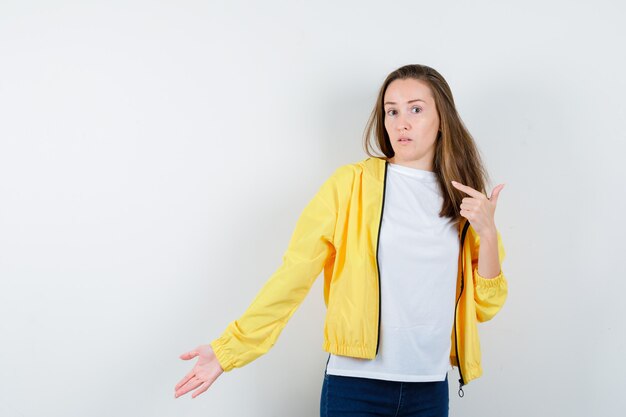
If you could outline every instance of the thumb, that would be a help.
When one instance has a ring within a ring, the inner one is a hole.
[[[195,350],[191,350],[193,351],[186,352],[181,355],[180,356],[181,359],[188,360],[198,356],[198,352]]]
[[[505,184],[499,184],[499,185],[495,187],[492,191],[491,198],[490,196],[490,201],[494,202],[494,204],[497,204],[498,197]]]

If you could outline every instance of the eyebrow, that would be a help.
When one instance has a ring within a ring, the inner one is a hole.
[[[424,100],[420,99],[414,99],[409,101],[406,103],[410,103],[420,101],[426,104],[426,102]],[[390,104],[394,105],[397,103],[393,102],[387,101],[389,102],[385,102],[384,105]]]

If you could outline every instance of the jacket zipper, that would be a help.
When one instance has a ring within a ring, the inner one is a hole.
[[[460,385],[458,395],[461,397],[465,396],[462,388],[465,384],[461,368],[461,361],[459,356],[457,328],[456,323],[456,315],[458,306],[464,287],[464,277],[463,246],[466,233],[470,223],[466,220],[461,236],[460,251],[461,249],[461,287],[458,299],[455,304],[454,324],[455,336],[455,346],[459,372],[460,377],[459,382]],[[381,211],[379,222],[376,251],[376,259],[378,278],[379,307],[378,312],[378,324],[377,335],[376,356],[379,350],[381,314],[381,296],[380,275],[380,271],[378,259],[378,255],[380,243],[380,237],[383,214],[385,198],[386,180],[387,177],[388,161],[385,161],[385,168],[383,182],[383,193]]]
[[[464,241],[467,230],[469,226],[469,221],[466,221],[461,236],[460,251],[461,249],[461,286],[460,290],[459,297],[456,302],[455,307],[454,322],[456,355],[457,359],[460,378],[459,381],[459,388],[458,395],[463,398],[464,392],[462,388],[465,384],[462,373],[461,366],[461,360],[459,356],[458,341],[457,329],[456,322],[456,315],[458,304],[460,300],[464,287],[464,270],[463,249]]]
[[[386,159],[385,164],[385,168],[383,182],[383,191],[381,211],[379,221],[377,241],[376,252],[376,259],[378,278],[378,291],[379,295],[378,316],[377,342],[375,355],[377,355],[379,349],[380,335],[381,311],[381,295],[380,274],[380,270],[378,260],[378,252],[380,239],[380,235],[384,208],[386,182],[388,165],[388,161]]]

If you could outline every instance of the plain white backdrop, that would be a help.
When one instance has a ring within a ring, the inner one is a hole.
[[[218,336],[229,322],[240,315],[279,264],[299,215],[324,180],[340,165],[365,159],[361,137],[379,87],[388,73],[405,64],[418,63],[435,67],[450,83],[461,116],[476,140],[493,181],[489,189],[504,181],[495,218],[507,252],[503,267],[509,283],[508,301],[494,320],[479,325],[485,374],[465,387],[465,398],[458,398],[458,369],[450,372],[450,416],[613,416],[620,404],[625,372],[626,333],[622,319],[626,287],[620,258],[624,256],[625,105],[624,4],[617,1],[475,1],[471,2],[377,1],[15,1],[1,0],[0,9],[0,413],[3,417],[132,416],[317,416],[327,352],[322,351],[324,307],[321,275],[271,351],[245,367],[224,374],[202,396],[174,398],[174,386],[195,364],[177,356]]]

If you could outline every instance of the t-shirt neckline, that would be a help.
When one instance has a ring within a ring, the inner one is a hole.
[[[399,173],[413,177],[419,179],[429,181],[437,181],[437,176],[436,172],[424,170],[397,164],[389,162],[389,167],[393,170]]]

